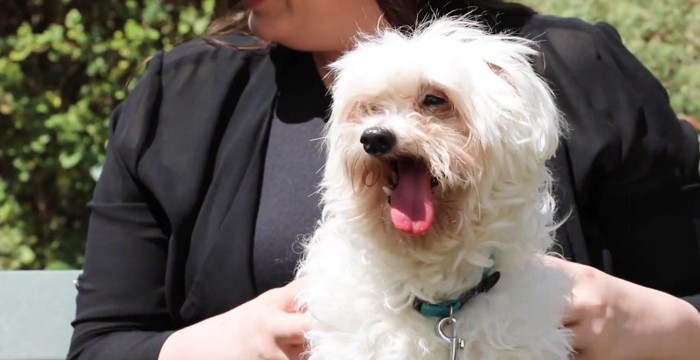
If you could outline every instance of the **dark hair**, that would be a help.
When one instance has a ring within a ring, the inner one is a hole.
[[[247,29],[247,19],[248,11],[243,4],[243,1],[221,0],[217,0],[214,12],[214,19],[206,31],[206,35],[226,34],[234,32],[245,32]]]
[[[218,0],[215,8],[214,19],[208,27],[204,35],[204,41],[212,45],[242,49],[241,45],[235,45],[219,39],[217,36],[231,34],[243,34],[248,33],[248,25],[247,20],[249,12],[240,0]],[[263,48],[268,45],[260,40],[258,46],[253,45],[253,48]]]
[[[384,13],[387,21],[393,26],[411,28],[426,18],[450,14],[454,15],[473,14],[476,19],[488,25],[491,30],[495,32],[516,28],[522,25],[525,19],[536,13],[532,8],[521,4],[498,0],[376,0],[379,7]],[[217,12],[220,16],[213,21],[206,33],[205,40],[210,43],[217,45],[226,46],[226,42],[216,39],[218,35],[247,32],[247,19],[248,11],[242,5],[240,1],[217,1]],[[264,47],[268,45],[262,42],[256,48]],[[240,45],[235,47],[241,49]]]

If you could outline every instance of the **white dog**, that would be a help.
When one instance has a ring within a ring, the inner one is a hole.
[[[550,190],[551,176],[544,163],[554,154],[560,133],[560,118],[547,85],[534,73],[530,61],[537,54],[529,41],[511,36],[488,34],[475,23],[462,19],[440,19],[407,35],[395,30],[383,30],[376,36],[365,36],[353,50],[331,65],[335,76],[332,113],[326,136],[328,155],[322,186],[323,214],[318,229],[309,241],[297,276],[310,276],[311,286],[298,300],[318,324],[308,335],[310,360],[367,359],[568,359],[572,334],[560,325],[571,282],[566,276],[542,264],[542,257],[552,244],[554,202]]]

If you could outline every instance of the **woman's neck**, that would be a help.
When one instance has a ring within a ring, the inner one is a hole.
[[[331,72],[329,70],[328,65],[338,59],[342,53],[339,51],[325,51],[323,52],[313,52],[312,55],[315,65],[320,76],[326,88],[330,88],[333,81],[333,77]]]

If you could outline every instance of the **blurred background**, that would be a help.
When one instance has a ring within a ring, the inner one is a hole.
[[[159,50],[168,50],[180,43],[201,36],[212,20],[240,1],[192,0],[0,0],[0,269],[64,269],[81,267],[88,216],[87,204],[104,160],[109,113],[126,95],[143,69],[145,60]],[[668,89],[673,105],[679,116],[700,118],[700,0],[522,0],[542,13],[579,17],[591,22],[608,21],[619,30],[626,44]]]

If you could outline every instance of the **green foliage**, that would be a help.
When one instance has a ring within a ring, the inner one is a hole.
[[[668,90],[672,104],[677,113],[688,115],[700,119],[700,0],[645,0],[623,1],[597,0],[523,0],[542,13],[564,16],[579,17],[591,22],[607,21],[617,28],[627,46],[656,76]]]
[[[157,50],[166,49],[200,35],[206,28],[214,12],[239,1],[185,0],[28,0],[3,3],[0,13],[0,268],[64,268],[81,266],[88,212],[86,207],[104,158],[109,114],[128,92],[127,83],[140,72],[142,63]],[[523,0],[546,14],[581,17],[592,22],[605,20],[617,27],[629,48],[656,74],[672,95],[672,103],[678,112],[700,117],[700,0],[646,0],[624,1],[594,0]]]
[[[109,113],[128,91],[127,85],[132,77],[138,74],[140,65],[157,50],[166,49],[202,34],[208,25],[214,11],[215,1],[104,0],[100,1],[72,0],[51,1],[28,0],[3,7],[0,17],[0,268],[69,268],[81,265],[88,212],[86,207],[104,158]]]

